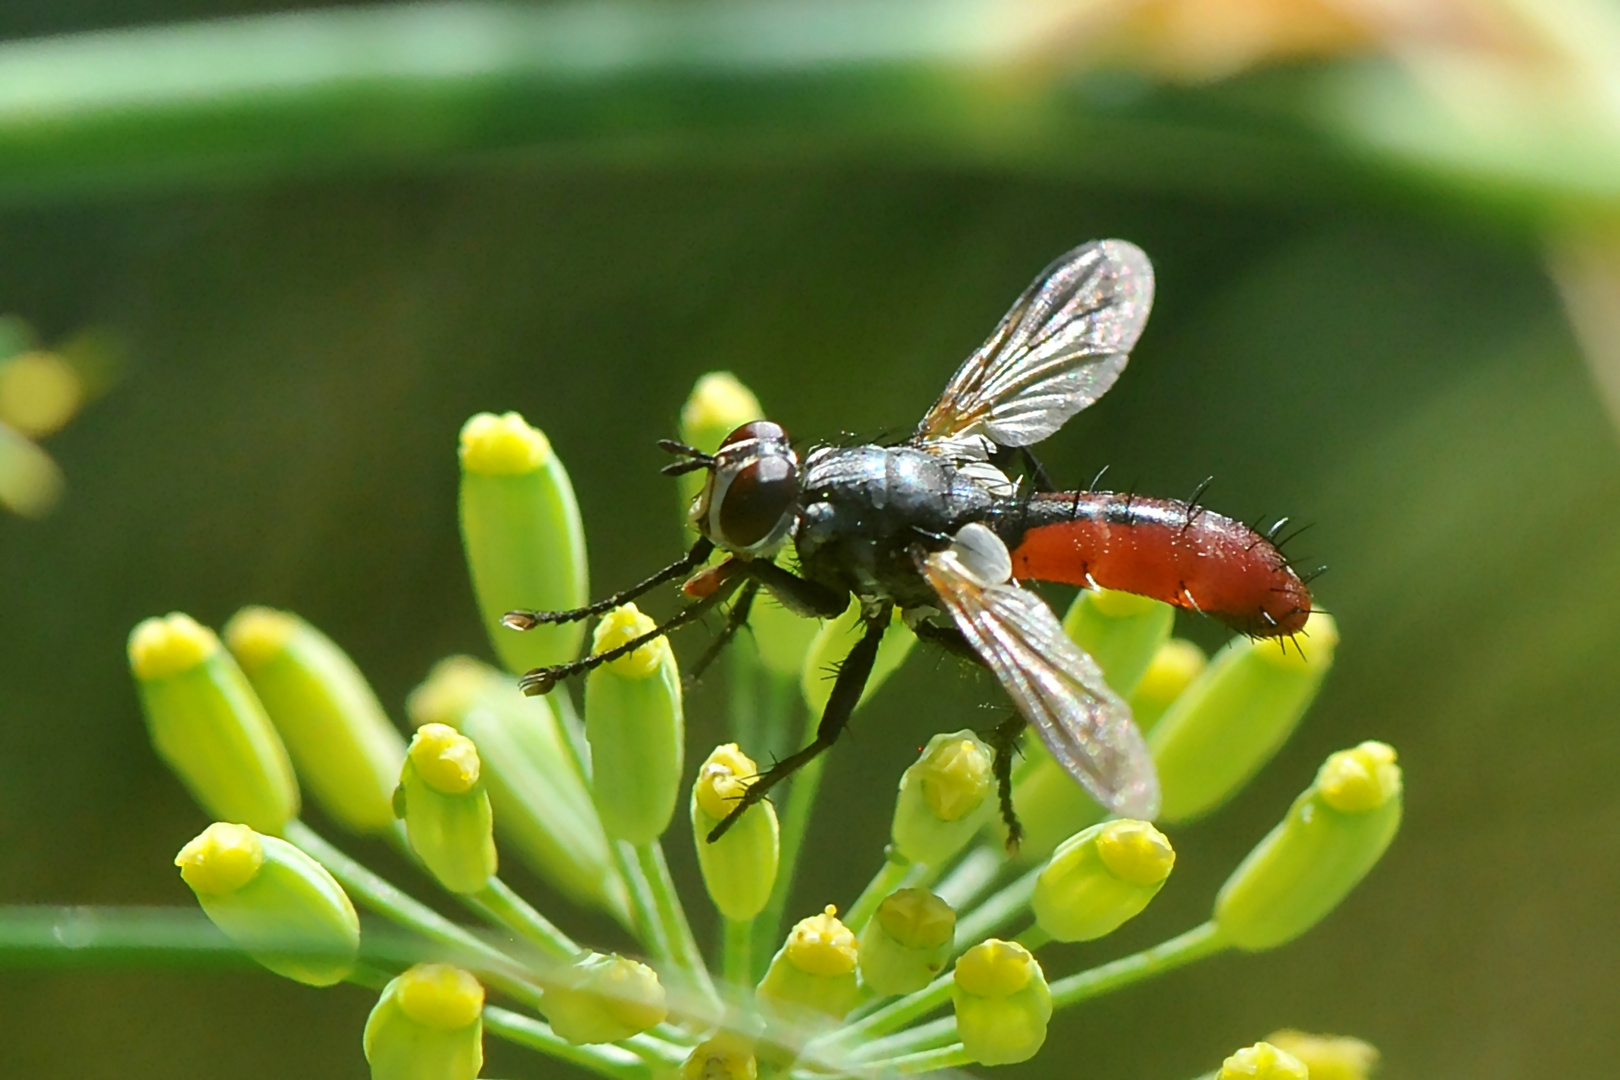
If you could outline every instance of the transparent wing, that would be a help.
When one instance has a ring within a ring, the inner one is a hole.
[[[1024,717],[1033,725],[1057,761],[1101,804],[1121,816],[1150,820],[1158,814],[1160,797],[1156,771],[1142,735],[1132,720],[1129,706],[1107,686],[1100,667],[1068,638],[1054,614],[1038,596],[1010,582],[1011,563],[1005,545],[985,525],[971,524],[960,530],[952,547],[920,559],[922,571],[965,637],[989,666]]]
[[[915,438],[920,445],[954,459],[983,459],[981,437],[1006,447],[1032,445],[1053,433],[1073,415],[1092,404],[1114,384],[1141,333],[1151,306],[1154,284],[1151,262],[1137,246],[1123,240],[1103,240],[1081,245],[1057,259],[1026,289],[986,342],[955,373],[943,393],[920,424]]]

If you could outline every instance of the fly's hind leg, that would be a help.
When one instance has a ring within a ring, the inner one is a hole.
[[[865,631],[859,642],[853,647],[841,666],[813,740],[803,748],[778,762],[755,779],[723,820],[710,831],[706,840],[711,843],[719,839],[748,808],[764,799],[769,791],[832,745],[844,729],[871,675],[881,639],[891,617],[891,609],[886,605],[865,616]]]

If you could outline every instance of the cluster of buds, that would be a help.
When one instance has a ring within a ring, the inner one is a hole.
[[[1064,626],[1135,708],[1161,773],[1165,812],[1158,823],[1107,817],[1038,750],[1019,768],[1012,791],[1029,839],[1015,859],[1003,847],[993,750],[970,729],[935,734],[899,780],[885,855],[869,886],[844,911],[827,903],[782,934],[780,925],[816,774],[798,777],[781,809],[761,801],[708,843],[760,770],[742,737],[807,738],[827,698],[826,668],[848,644],[858,611],[809,629],[765,618],[735,668],[766,690],[733,725],[740,741],[718,746],[687,776],[682,678],[668,641],[659,637],[589,672],[579,714],[566,686],[538,699],[518,693],[517,672],[570,659],[585,640],[578,622],[519,636],[499,624],[508,609],[577,607],[587,598],[584,536],[566,472],[545,438],[515,414],[473,417],[461,431],[461,519],[475,595],[504,671],[461,656],[442,661],[408,699],[413,738],[404,739],[359,671],[336,644],[295,615],[253,607],[236,614],[221,638],[184,614],[144,621],[130,636],[129,657],[155,747],[215,820],[175,860],[209,919],[266,969],[315,987],[351,982],[381,993],[363,1032],[365,1053],[377,1080],[473,1080],[482,1064],[484,1035],[501,1037],[619,1080],[642,1080],[678,1069],[686,1080],[750,1080],[802,1064],[817,1071],[904,1072],[1026,1061],[1042,1048],[1055,1010],[1223,949],[1263,951],[1295,938],[1325,918],[1379,859],[1400,824],[1402,779],[1393,749],[1374,741],[1332,755],[1276,827],[1229,876],[1204,923],[1154,948],[1087,971],[1050,975],[1047,943],[1101,940],[1143,911],[1168,881],[1177,857],[1165,828],[1212,812],[1261,768],[1298,722],[1331,665],[1336,629],[1319,613],[1290,647],[1238,639],[1212,659],[1171,635],[1174,612],[1156,601],[1088,590],[1070,609]],[[300,820],[301,790],[329,821],[357,836],[393,845],[419,872],[500,933],[490,938],[435,912],[349,858]],[[607,914],[635,936],[639,958],[584,947],[500,880],[499,844],[581,909]],[[684,783],[702,886],[722,925],[716,965],[698,945],[664,857]],[[706,377],[685,412],[688,441],[702,449],[759,408],[730,377]],[[1296,1078],[1327,1043],[1286,1032],[1228,1058],[1220,1077]],[[590,647],[601,653],[645,635],[654,623],[628,604],[599,620]],[[878,653],[871,690],[906,657],[915,639],[896,619]]]
[[[117,364],[105,341],[93,333],[81,334],[50,349],[40,343],[31,327],[16,316],[0,316],[0,509],[33,519],[47,515],[57,505],[65,485],[61,469],[40,443],[70,422],[87,401],[104,391],[115,375]]]

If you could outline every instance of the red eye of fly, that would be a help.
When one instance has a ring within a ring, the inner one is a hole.
[[[791,510],[798,495],[797,471],[794,461],[786,455],[765,455],[738,469],[724,493],[719,507],[718,522],[725,545],[738,549],[751,547],[767,539]]]

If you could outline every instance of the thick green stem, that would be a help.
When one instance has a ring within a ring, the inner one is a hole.
[[[945,1016],[870,1042],[850,1052],[851,1060],[865,1066],[869,1061],[891,1058],[948,1045],[958,1041],[955,1014]]]
[[[489,1033],[617,1080],[651,1080],[655,1071],[641,1055],[615,1045],[596,1045],[576,1046],[561,1038],[544,1022],[498,1007],[489,1006],[483,1010],[484,1029]]]
[[[952,1045],[869,1063],[871,1068],[904,1075],[922,1073],[972,1064],[974,1059],[968,1054],[959,1042]]]
[[[1213,922],[1208,922],[1151,948],[1095,968],[1054,981],[1050,986],[1054,1008],[1062,1008],[1158,975],[1225,950],[1230,946]]]
[[[914,865],[891,849],[886,852],[886,861],[851,907],[843,921],[852,932],[858,936],[884,899],[904,882]]]
[[[669,948],[669,960],[717,1015],[720,1001],[677,894],[661,848],[657,841],[635,848],[639,866],[648,884],[655,907],[655,914]]]
[[[610,840],[610,849],[616,869],[625,883],[630,899],[636,937],[656,962],[668,964],[673,961],[672,950],[657,912],[657,906],[649,883],[639,867],[635,847],[623,841]]]
[[[852,1048],[875,1036],[885,1034],[940,1007],[949,1001],[955,973],[948,972],[939,976],[923,989],[894,1001],[859,1021],[833,1033],[826,1041],[828,1047]]]
[[[508,929],[521,939],[541,949],[549,959],[566,964],[581,958],[587,952],[519,896],[498,878],[491,878],[489,885],[482,891],[464,899],[468,906],[493,922]]]
[[[990,845],[982,845],[971,850],[933,891],[958,911],[967,910],[984,890],[991,886],[1007,864],[1006,856],[998,849]]]
[[[778,872],[770,897],[762,914],[756,920],[755,977],[764,976],[764,966],[775,952],[780,939],[782,918],[791,889],[798,859],[818,791],[826,756],[820,754],[793,775],[780,825],[780,851]],[[807,726],[817,721],[815,717],[807,717]],[[807,744],[811,733],[807,733],[801,744]]]

